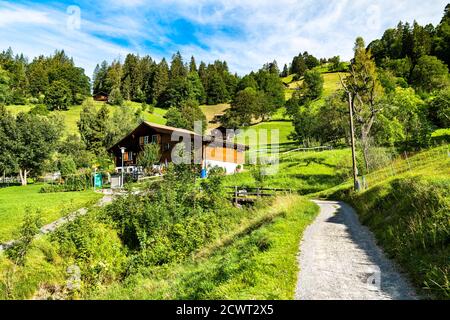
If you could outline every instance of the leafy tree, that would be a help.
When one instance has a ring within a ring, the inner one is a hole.
[[[272,74],[264,70],[260,70],[255,76],[256,80],[258,84],[258,88],[266,94],[268,100],[269,106],[272,110],[272,112],[281,107],[284,106],[285,102],[284,86],[281,80],[278,75]]]
[[[181,108],[171,107],[164,116],[167,120],[167,125],[179,128],[181,128],[193,131],[194,129],[194,123],[201,120],[203,131],[205,131],[207,125],[206,118],[204,114],[198,105],[198,102],[194,100],[189,100],[184,102]]]
[[[0,105],[3,105],[7,103],[9,99],[9,78],[7,72],[0,67]]]
[[[449,75],[447,66],[441,61],[437,58],[433,56],[423,56],[419,58],[417,64],[413,70],[412,75],[412,82],[415,88],[427,92],[431,92],[435,90],[443,89],[449,85]]]
[[[234,98],[231,104],[231,108],[227,109],[223,118],[222,123],[225,127],[235,129],[246,125],[250,125],[255,114],[258,114],[258,93],[254,88],[248,87],[243,90],[238,92]]]
[[[307,99],[313,100],[318,98],[322,95],[323,89],[324,80],[322,75],[317,71],[308,71],[305,73],[304,80],[302,86],[303,95]]]
[[[227,102],[229,98],[229,94],[226,87],[225,83],[223,79],[217,71],[213,71],[208,75],[207,100],[207,104],[212,105]]]
[[[294,57],[291,65],[291,69],[290,73],[292,74],[295,73],[296,75],[295,79],[300,79],[304,74],[307,69],[307,66],[304,58],[301,54],[295,57]]]
[[[128,107],[122,106],[118,106],[114,111],[111,117],[107,117],[103,146],[108,147],[116,143],[120,139],[133,130],[141,123],[140,113],[135,113],[133,109]]]
[[[93,80],[93,92],[94,94],[98,93],[103,92],[107,93],[111,91],[111,83],[109,83],[107,77],[108,77],[108,73],[109,67],[107,61],[102,61],[101,66],[97,65],[94,71]]]
[[[19,172],[22,185],[26,185],[28,175],[31,174],[37,175],[43,167],[45,161],[49,160],[56,148],[59,137],[60,138],[63,127],[62,119],[55,116],[49,117],[45,117],[28,113],[19,113],[14,122],[9,122],[7,125],[10,132],[6,132],[6,138],[9,142],[9,156],[14,169]]]
[[[350,73],[343,82],[344,87],[346,91],[350,96],[350,102],[360,134],[363,154],[367,172],[369,169],[369,135],[377,114],[380,110],[379,99],[382,94],[381,85],[378,79],[375,63],[371,55],[370,50],[366,50],[364,40],[360,37],[356,39],[354,50],[354,58],[350,69]]]
[[[293,93],[293,94],[290,99],[286,102],[285,109],[285,115],[293,119],[297,114],[301,105],[305,102],[304,101],[299,90],[298,90]]]
[[[29,87],[28,90],[31,95],[39,98],[39,96],[45,94],[46,89],[49,84],[48,72],[47,67],[49,63],[48,59],[43,56],[39,56],[30,63],[27,68],[27,75]]]
[[[166,125],[178,128],[184,128],[188,127],[187,121],[184,117],[180,109],[181,108],[174,107],[170,107],[165,114],[164,117],[167,121],[166,120]]]
[[[140,57],[133,54],[127,54],[122,70],[121,92],[123,97],[127,100],[137,101],[141,102],[143,95],[142,89],[143,85],[143,78],[139,63],[140,63]]]
[[[188,100],[193,93],[192,90],[193,89],[189,82],[187,78],[177,77],[170,80],[169,84],[166,90],[162,94],[159,99],[158,105],[164,108],[177,107],[179,108],[184,102]]]
[[[318,59],[312,55],[308,54],[308,52],[304,52],[303,56],[304,58],[305,63],[308,69],[312,69],[315,67],[320,65],[320,63]]]
[[[450,4],[447,4],[445,9],[444,16],[439,24],[436,28],[436,33],[433,39],[433,45],[434,49],[433,50],[436,56],[450,67]]]
[[[72,94],[67,81],[63,80],[58,80],[51,83],[47,89],[45,94],[44,103],[49,110],[67,110],[72,103]]]
[[[74,160],[71,156],[65,156],[60,159],[59,158],[58,167],[59,169],[63,178],[65,178],[76,173],[77,169],[76,164]]]
[[[316,140],[315,135],[315,129],[317,125],[318,120],[313,111],[310,107],[308,102],[308,104],[299,106],[297,112],[293,118],[294,131],[291,135],[293,139],[297,141],[306,147],[312,146]]]
[[[443,128],[450,128],[450,90],[448,87],[446,90],[442,90],[437,93],[435,97],[433,97],[429,103],[429,117],[432,122],[437,126]]]
[[[140,152],[137,158],[137,164],[142,167],[147,175],[151,174],[153,169],[153,165],[158,164],[161,158],[161,149],[159,145],[155,143],[151,143],[144,146],[144,151]]]
[[[13,172],[14,168],[14,147],[13,145],[16,140],[16,125],[14,116],[7,110],[4,106],[0,105],[0,168],[1,172]]]
[[[80,115],[80,119],[77,124],[82,140],[85,144],[88,150],[93,152],[98,155],[104,152],[105,143],[109,118],[109,113],[108,108],[104,105],[97,111],[94,105],[90,102],[86,102],[83,106]]]
[[[237,86],[237,90],[239,91],[243,90],[247,88],[253,88],[254,90],[258,90],[258,84],[255,79],[253,72],[249,74],[244,76],[239,82]]]
[[[90,168],[95,160],[95,155],[91,152],[86,149],[86,145],[78,134],[71,134],[59,142],[57,148],[57,152],[64,157],[69,157],[75,161],[76,168]]]
[[[384,98],[383,104],[390,106],[385,108],[381,112],[384,118],[383,125],[386,126],[390,133],[396,135],[391,138],[385,129],[376,124],[374,128],[374,135],[380,144],[386,144],[390,141],[400,144],[403,148],[410,147],[417,147],[424,146],[428,143],[428,139],[430,128],[428,121],[426,117],[427,113],[426,105],[422,99],[416,95],[412,88],[396,88],[394,92]],[[386,142],[379,138],[381,132]],[[388,121],[392,121],[396,124],[392,126]],[[392,130],[393,126],[397,130]]]
[[[119,106],[123,104],[123,98],[120,89],[116,87],[117,88],[113,88],[108,98],[108,103],[112,105],[117,105]]]

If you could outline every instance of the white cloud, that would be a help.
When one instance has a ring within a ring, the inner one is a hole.
[[[48,14],[44,12],[40,12],[24,8],[18,8],[11,6],[5,4],[6,7],[0,8],[0,27],[2,27],[13,24],[52,24],[51,20],[48,16]]]
[[[56,49],[64,49],[90,73],[95,65],[104,59],[111,60],[128,52],[148,54],[155,58],[162,56],[170,57],[173,52],[179,49],[186,58],[193,54],[199,60],[212,61],[216,59],[227,60],[231,70],[242,74],[258,68],[264,63],[276,59],[280,66],[291,61],[292,57],[300,52],[307,51],[319,57],[339,55],[346,60],[352,56],[353,42],[357,36],[363,36],[367,43],[380,36],[386,28],[395,26],[399,20],[412,22],[415,18],[421,24],[440,22],[447,0],[430,0],[426,6],[421,0],[378,1],[364,0],[355,1],[343,0],[262,0],[258,1],[232,0],[163,0],[159,1],[127,0],[104,1],[86,8],[82,7],[81,31],[68,32],[65,27],[66,13],[43,5],[23,6],[0,1],[0,47],[12,46],[16,51],[22,51],[30,57],[43,53],[49,54]],[[171,34],[174,30],[170,22],[180,18],[192,22],[196,28],[196,41],[184,41],[182,45],[171,40]],[[237,30],[233,35],[229,30]]]

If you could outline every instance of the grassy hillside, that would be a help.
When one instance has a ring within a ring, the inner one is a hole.
[[[288,188],[297,191],[301,194],[307,194],[327,189],[340,184],[345,181],[348,177],[351,166],[351,155],[348,149],[317,152],[301,152],[297,151],[280,155],[279,165],[277,169],[271,174],[262,177],[263,181],[258,183],[255,179],[254,170],[248,166],[246,171],[226,177],[226,183],[231,186],[235,185],[252,187],[260,185],[261,186],[275,188]]]
[[[43,184],[31,184],[33,185],[12,187],[0,188],[0,242],[8,241],[14,238],[14,233],[20,225],[26,212],[38,210],[41,214],[43,223],[49,223],[70,212],[76,210],[101,197],[102,196],[92,191],[80,192],[52,193],[38,193]]]
[[[297,196],[278,198],[273,205],[268,208],[256,210],[251,220],[244,220],[237,226],[222,238],[197,252],[193,257],[184,263],[152,268],[147,271],[131,277],[124,283],[113,285],[104,292],[94,294],[91,298],[112,299],[293,299],[298,271],[297,257],[299,241],[305,228],[313,219],[318,211],[317,206]]]
[[[225,113],[223,112],[231,106],[228,104],[219,104],[217,105],[204,105],[200,106],[200,107],[202,111],[205,115],[207,120],[207,129],[211,129],[216,128],[221,125],[219,124],[221,123],[213,123],[209,122],[215,117],[213,115]]]
[[[340,80],[339,75],[343,78],[346,76],[346,73],[338,72],[333,73],[322,73],[324,80],[324,86],[323,97],[328,96],[337,90],[341,88]],[[290,99],[295,90],[302,85],[304,79],[301,79],[297,81],[284,82],[288,84],[288,88],[285,91],[286,99]],[[288,78],[282,78],[287,79]]]
[[[66,134],[78,134],[77,123],[80,117],[80,113],[82,109],[81,105],[77,105],[69,108],[69,110],[63,111],[53,111],[53,113],[62,115],[64,119],[65,124],[66,128]],[[158,108],[154,108],[153,113],[150,113],[146,110],[143,114],[144,120],[160,124],[165,124],[167,120],[163,117],[166,112],[165,109]],[[14,114],[21,112],[28,112],[34,105],[10,105],[5,107]],[[141,108],[141,104],[136,102],[126,101],[125,106],[132,108],[136,111]],[[117,107],[105,104],[109,110],[111,115]],[[93,102],[97,107],[101,106],[105,103],[97,102]]]
[[[368,176],[370,188],[360,193],[351,192],[351,183],[347,183],[320,194],[323,197],[347,201],[356,209],[363,224],[367,225],[374,233],[379,243],[390,257],[396,260],[408,274],[415,285],[425,294],[429,294],[434,297],[450,299],[450,166],[450,152],[447,146],[427,151],[406,159],[396,161],[391,165]]]

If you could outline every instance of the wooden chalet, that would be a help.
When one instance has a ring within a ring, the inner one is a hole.
[[[122,155],[121,148],[125,147],[125,152],[123,156],[124,170],[130,173],[141,172],[143,168],[139,168],[137,164],[137,158],[140,152],[142,152],[146,144],[152,143],[156,143],[160,145],[161,155],[160,164],[166,165],[172,161],[172,152],[175,146],[186,139],[190,140],[198,159],[201,159],[202,166],[207,169],[216,166],[224,168],[227,173],[234,173],[239,164],[242,168],[245,161],[245,150],[249,150],[247,146],[220,139],[216,139],[211,136],[201,136],[192,131],[148,122],[142,122],[139,126],[117,143],[110,148],[109,152],[113,154],[115,158],[116,172],[121,172],[122,168]],[[197,144],[193,139],[197,139]]]
[[[96,101],[104,102],[108,102],[109,96],[107,93],[103,92],[98,92],[93,95],[93,99]]]

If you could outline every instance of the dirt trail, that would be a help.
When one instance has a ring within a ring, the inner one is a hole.
[[[321,210],[317,218],[306,230],[300,246],[301,253],[299,259],[300,270],[295,298],[303,300],[328,299],[360,299],[364,300],[379,299],[386,300],[405,299],[417,299],[415,291],[402,274],[398,272],[393,264],[376,244],[372,233],[365,227],[361,225],[356,214],[352,208],[344,203],[325,201],[314,201],[320,206]]]

